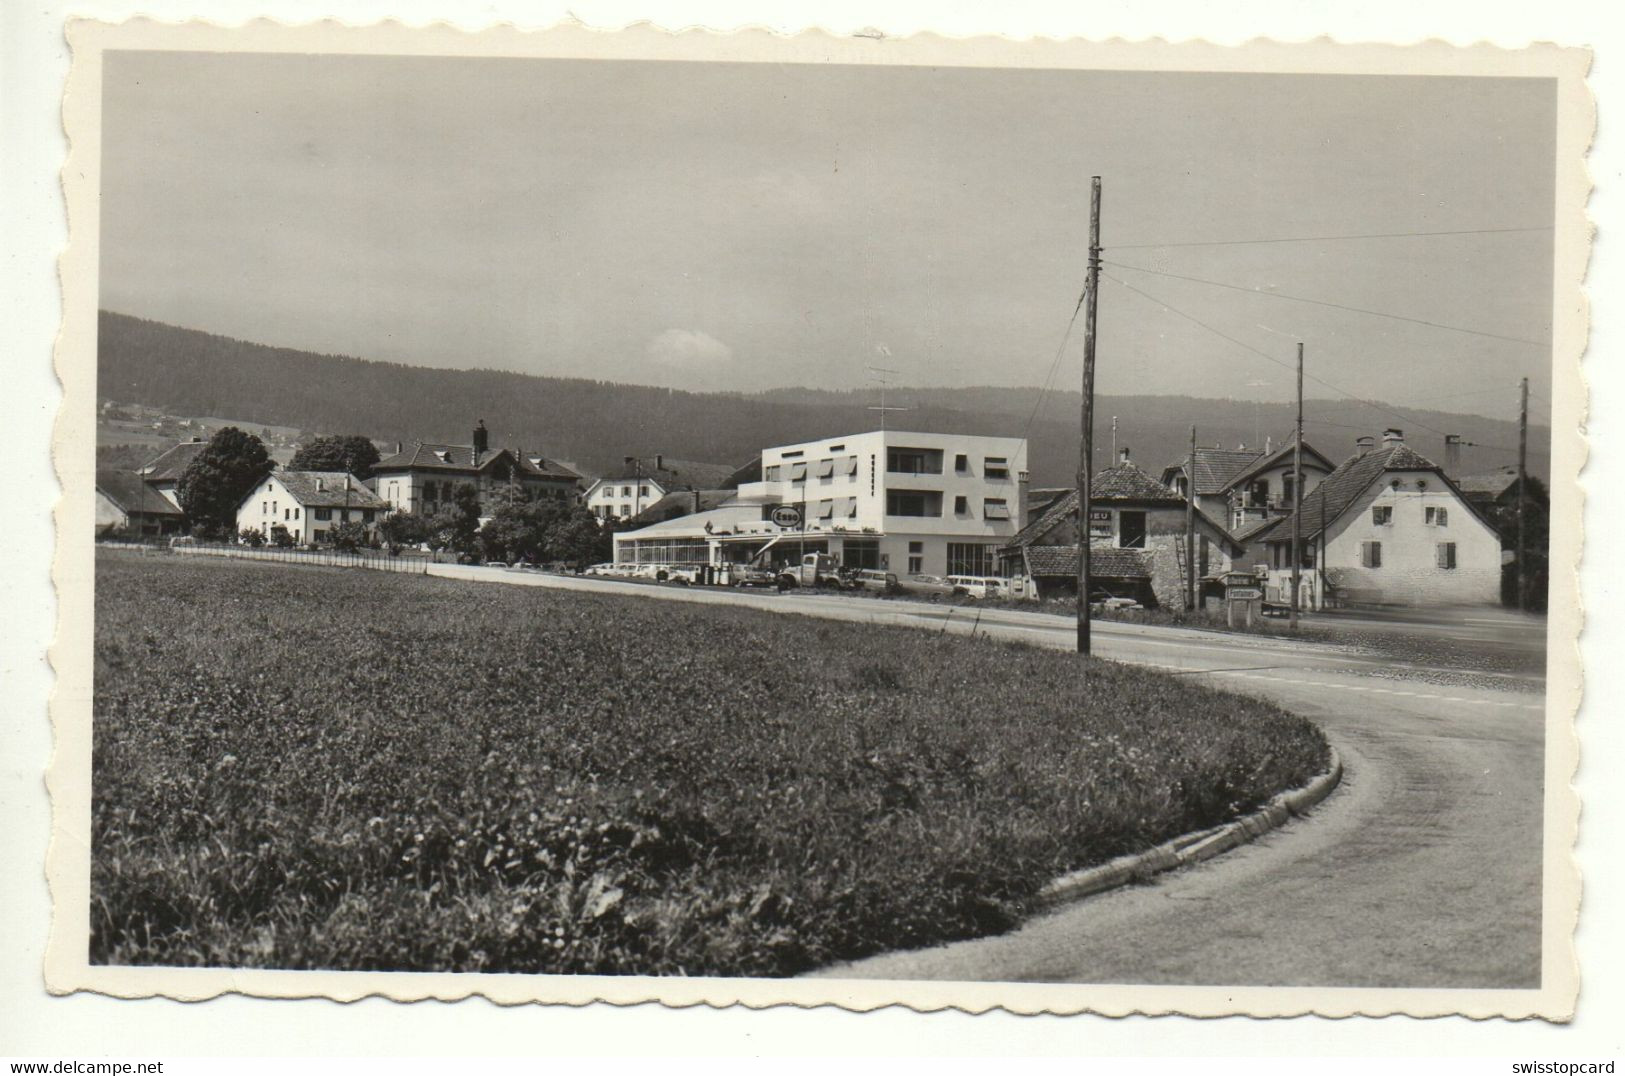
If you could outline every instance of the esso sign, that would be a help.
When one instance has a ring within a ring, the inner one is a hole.
[[[774,508],[770,514],[770,520],[779,527],[788,529],[798,527],[802,521],[802,513],[798,507],[791,505],[781,505]]]

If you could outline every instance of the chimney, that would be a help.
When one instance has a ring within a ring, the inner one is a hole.
[[[1265,455],[1269,455],[1272,451],[1272,436],[1266,434],[1266,442],[1263,451]]]
[[[697,513],[701,510],[701,495],[699,490],[695,489],[693,492],[693,498],[694,512]]]
[[[1361,436],[1356,439],[1356,453],[1360,456],[1364,456],[1374,449],[1374,438],[1370,436]]]
[[[1444,437],[1445,473],[1447,477],[1454,478],[1458,476],[1460,463],[1460,450],[1462,443],[1461,436],[1457,434],[1446,434]]]
[[[404,444],[400,441],[396,441],[395,454],[400,455],[404,450]]]
[[[1018,532],[1027,526],[1029,513],[1029,493],[1030,481],[1029,472],[1024,470],[1017,473],[1017,502],[1016,519]]]
[[[1404,445],[1404,440],[1403,431],[1398,428],[1389,428],[1384,430],[1382,437],[1384,448],[1399,447]]]
[[[488,450],[488,432],[482,419],[477,422],[473,431],[472,438],[473,463],[477,465],[482,457]]]
[[[1119,455],[1119,464],[1124,465],[1128,464],[1130,460],[1130,449],[1126,446],[1121,449]]]

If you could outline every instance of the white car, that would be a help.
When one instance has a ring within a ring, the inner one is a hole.
[[[593,576],[609,576],[619,574],[617,570],[619,566],[612,563],[601,563],[592,565],[585,569],[583,574]]]
[[[956,593],[964,594],[976,599],[1004,597],[1008,596],[1005,581],[994,577],[968,576],[957,575],[947,577],[946,581]]]

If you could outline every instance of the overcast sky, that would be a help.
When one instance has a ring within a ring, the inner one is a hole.
[[[1555,92],[1537,80],[1154,74],[648,62],[109,53],[105,81],[101,304],[104,308],[266,343],[424,365],[494,368],[705,389],[864,385],[870,364],[891,367],[902,384],[1043,384],[1084,280],[1089,175],[1104,176],[1103,242],[1107,260],[1538,342],[1499,340],[1113,267],[1101,288],[1098,384],[1101,391],[1289,399],[1293,375],[1224,335],[1290,363],[1296,339],[1307,340],[1310,373],[1349,391],[1406,404],[1510,416],[1519,376],[1549,396],[1551,231],[1219,246],[1173,246],[1201,241],[1548,227],[1552,224]],[[1079,331],[1055,371],[1057,384],[1076,386],[1082,355]]]

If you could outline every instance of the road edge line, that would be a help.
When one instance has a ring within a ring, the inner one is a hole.
[[[1202,862],[1251,841],[1282,826],[1290,819],[1304,814],[1324,800],[1341,782],[1344,767],[1336,747],[1329,744],[1330,767],[1301,787],[1277,794],[1259,810],[1211,829],[1186,834],[1137,854],[1118,857],[1104,864],[1067,874],[1048,883],[1034,899],[1034,910],[1049,910],[1157,874]]]

